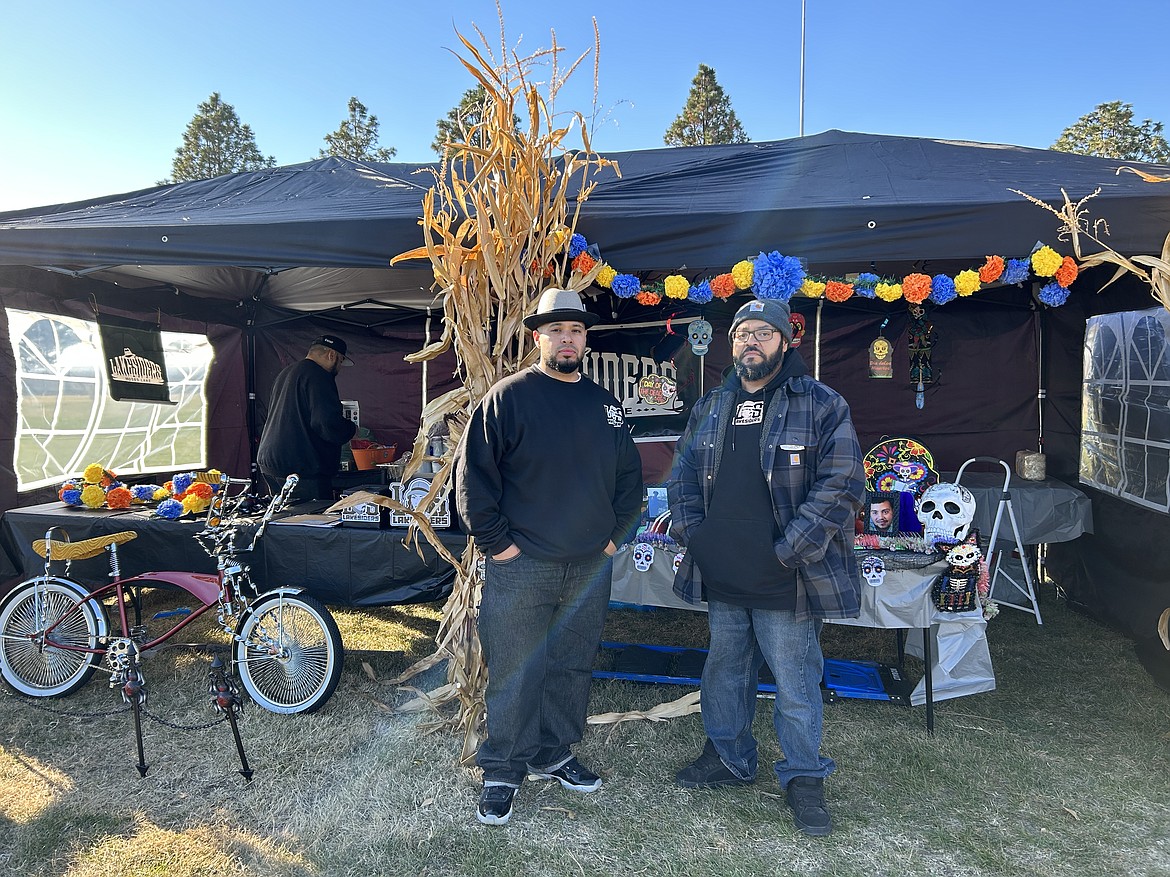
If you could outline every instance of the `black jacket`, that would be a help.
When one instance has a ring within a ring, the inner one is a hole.
[[[356,425],[344,416],[334,376],[311,359],[303,359],[285,368],[277,376],[257,455],[258,463],[262,472],[280,478],[294,473],[302,477],[332,476],[338,468],[341,446],[356,434]]]

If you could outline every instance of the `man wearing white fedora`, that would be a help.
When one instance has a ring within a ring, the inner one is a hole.
[[[641,462],[617,398],[580,373],[587,331],[599,318],[586,310],[577,292],[550,288],[541,295],[534,313],[523,319],[539,350],[538,363],[495,384],[473,413],[456,454],[457,510],[486,558],[484,587],[477,623],[489,676],[486,696],[488,736],[476,755],[485,779],[476,814],[479,822],[499,826],[511,818],[514,797],[524,778],[556,780],[567,789],[591,793],[601,787],[602,778],[579,763],[570,749],[583,735],[593,665],[609,602],[612,555],[637,524],[642,498]]]

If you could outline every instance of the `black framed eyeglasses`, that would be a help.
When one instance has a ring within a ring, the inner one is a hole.
[[[762,343],[770,341],[778,331],[771,327],[762,327],[750,331],[741,329],[735,332],[732,337],[735,342],[741,343],[745,343],[752,338]]]

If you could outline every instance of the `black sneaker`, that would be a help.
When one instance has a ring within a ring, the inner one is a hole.
[[[594,792],[602,786],[602,778],[584,767],[573,757],[567,762],[554,770],[543,772],[530,769],[529,779],[555,779],[566,789],[574,791],[587,792]]]
[[[792,809],[796,828],[810,836],[828,836],[831,832],[831,818],[826,806],[823,791],[823,782],[822,778],[799,776],[790,781],[786,790],[787,805]]]
[[[706,740],[702,754],[693,762],[676,773],[676,781],[679,786],[686,788],[713,788],[751,784],[755,780],[749,779],[742,779],[734,774],[722,761],[710,740]]]
[[[477,820],[481,823],[491,825],[502,825],[507,823],[512,815],[513,801],[517,789],[504,785],[485,785],[481,793],[476,813]]]

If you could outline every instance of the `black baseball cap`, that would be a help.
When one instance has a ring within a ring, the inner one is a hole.
[[[323,346],[331,349],[338,353],[341,357],[345,366],[351,366],[355,363],[347,355],[347,345],[344,340],[334,335],[327,335],[319,336],[313,343],[312,346]]]

